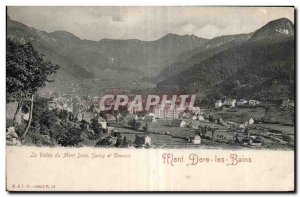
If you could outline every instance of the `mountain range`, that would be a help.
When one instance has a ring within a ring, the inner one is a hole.
[[[158,82],[158,88],[167,91],[181,90],[189,93],[194,92],[206,92],[214,98],[225,96],[231,96],[239,98],[255,98],[263,100],[279,100],[287,97],[294,98],[294,25],[287,19],[283,18],[270,22],[256,31],[246,36],[247,38],[241,42],[224,49],[225,45],[219,46],[211,51],[207,51],[201,52],[186,61],[181,63],[181,67],[184,67],[183,71],[169,77],[162,81]],[[213,55],[207,55],[208,52]]]
[[[223,95],[233,95],[237,97],[246,97],[243,93],[256,88],[250,96],[263,96],[262,90],[275,85],[286,90],[290,97],[294,76],[294,26],[292,22],[284,18],[272,21],[254,32],[246,34],[228,35],[210,39],[201,38],[194,35],[184,35],[168,34],[157,40],[151,41],[143,41],[135,39],[123,40],[104,39],[96,41],[82,39],[66,31],[47,32],[32,28],[11,19],[7,15],[7,37],[22,43],[31,42],[36,49],[48,60],[61,66],[59,72],[53,76],[54,83],[47,85],[47,89],[66,93],[75,89],[78,94],[88,94],[95,95],[112,88],[119,88],[130,91],[135,90],[169,91],[180,90],[186,92],[206,92],[208,97],[217,91]]]

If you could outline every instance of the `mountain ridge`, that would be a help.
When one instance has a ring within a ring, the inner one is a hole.
[[[49,33],[32,28],[16,21],[11,20],[8,15],[7,20],[7,37],[16,39],[20,42],[30,42],[53,63],[61,65],[62,69],[56,78],[55,83],[48,86],[54,87],[63,92],[69,91],[71,88],[64,84],[67,81],[78,85],[88,87],[82,93],[100,94],[98,90],[109,87],[118,87],[132,90],[153,88],[157,86],[171,78],[177,77],[180,73],[185,72],[193,67],[211,59],[229,50],[234,50],[238,53],[240,47],[251,42],[255,42],[268,39],[262,39],[268,31],[276,35],[276,42],[287,40],[295,33],[293,31],[290,36],[283,35],[278,37],[276,32],[274,33],[274,28],[280,27],[284,30],[283,25],[273,25],[275,22],[266,25],[252,33],[248,34],[227,35],[209,39],[198,37],[194,35],[179,35],[170,33],[154,41],[144,41],[136,39],[114,40],[116,39],[102,39],[98,41],[94,41],[82,39],[71,33],[66,31],[55,31]],[[293,24],[289,21],[281,19],[279,23],[290,25],[293,29]],[[261,31],[262,28],[272,30],[267,30]]]
[[[279,18],[281,19],[274,20],[269,22],[255,32],[251,38],[250,41],[258,41],[264,39],[277,39],[283,37],[295,36],[294,35],[294,26],[292,22],[289,19],[285,18]]]

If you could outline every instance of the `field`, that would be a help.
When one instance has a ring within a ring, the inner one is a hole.
[[[213,115],[216,118],[221,118],[225,120],[226,121],[230,121],[238,123],[240,123],[240,124],[246,121],[249,121],[250,118],[258,119],[262,119],[265,115],[265,110],[266,109],[258,107],[260,108],[238,108],[221,110],[215,109],[208,109],[204,110],[204,113],[209,115]]]
[[[264,107],[250,108],[238,108],[221,110],[211,109],[202,109],[206,117],[211,116],[215,119],[222,118],[226,124],[219,124],[212,121],[199,122],[198,128],[170,126],[171,119],[158,119],[156,123],[147,123],[147,131],[135,130],[126,125],[118,124],[113,124],[114,131],[119,132],[123,138],[125,137],[132,144],[134,143],[136,136],[149,136],[151,139],[151,148],[178,148],[229,149],[251,148],[260,149],[294,149],[294,124],[286,124],[291,120],[287,117],[291,117],[293,112],[289,111],[283,111],[272,109],[268,109],[268,113]],[[249,129],[250,135],[260,136],[262,138],[263,142],[262,146],[251,146],[240,143],[236,143],[236,136],[238,135],[240,139],[246,138],[247,134],[239,128],[239,125],[250,120],[248,119],[253,118],[256,122]],[[281,114],[286,119],[280,122],[262,122],[266,115],[270,116],[274,119],[279,119]],[[193,144],[193,140],[196,135],[201,135],[201,144],[197,145]],[[86,139],[83,144],[86,146],[95,146],[96,141]],[[189,119],[183,119],[188,124],[191,120]],[[204,136],[202,132],[205,128],[206,132]],[[228,122],[235,123],[233,124],[228,124]]]

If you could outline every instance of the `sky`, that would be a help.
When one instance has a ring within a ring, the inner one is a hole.
[[[211,38],[220,36],[252,32],[273,20],[280,18],[287,18],[294,23],[294,9],[290,7],[190,7],[115,7],[55,7],[21,6],[15,7],[7,7],[7,12],[11,19],[18,21],[28,26],[47,32],[60,31],[62,30],[70,32],[80,38],[97,41],[103,39],[126,39],[155,40],[160,38],[169,33],[181,35],[194,35],[204,38]]]

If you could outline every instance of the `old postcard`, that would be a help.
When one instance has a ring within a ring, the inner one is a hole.
[[[8,6],[6,16],[6,177],[7,191],[200,191],[272,191],[289,192],[295,190],[295,86],[296,82],[295,63],[294,7],[210,7],[190,6],[114,7],[96,6],[92,7],[76,6]]]

